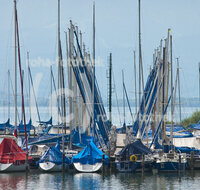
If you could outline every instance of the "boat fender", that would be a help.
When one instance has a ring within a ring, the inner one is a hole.
[[[131,162],[135,161],[136,163],[137,159],[137,156],[136,155],[132,155],[130,156],[130,160]]]

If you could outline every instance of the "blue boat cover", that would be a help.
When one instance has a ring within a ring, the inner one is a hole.
[[[181,125],[174,125],[173,130],[173,138],[182,138],[193,137],[193,134],[187,130]],[[171,129],[171,125],[167,125],[166,128],[167,137],[168,136],[170,136]]]
[[[152,151],[142,143],[140,139],[137,139],[136,141],[125,146],[122,150],[118,152],[118,155],[123,156],[121,157],[126,156],[124,157],[128,156],[129,157],[134,154],[148,154],[150,153],[151,155]]]
[[[189,154],[190,154],[193,150],[194,154],[198,155],[196,154],[200,154],[200,150],[196,149],[193,147],[194,148],[186,147],[175,147],[175,151],[178,152]]]
[[[50,121],[40,121],[39,123],[41,124],[52,125],[52,117],[48,120]]]
[[[200,130],[200,120],[199,122],[195,124],[191,124],[185,128],[190,130],[192,129],[199,130]]]
[[[35,128],[32,126],[32,120],[30,119],[28,124],[26,124],[26,132],[29,133],[30,133],[30,130]],[[25,133],[24,126],[25,125],[21,122],[17,127],[18,132],[21,133]]]
[[[4,131],[6,128],[10,128],[11,124],[10,126],[10,119],[8,119],[7,122],[0,124],[0,131]]]
[[[86,145],[90,144],[92,137],[87,135],[87,134],[86,132],[82,133],[80,133],[79,129],[74,129],[72,132],[72,138],[73,136],[72,140],[73,144],[78,145],[78,144],[85,147]],[[81,136],[81,140],[80,142],[80,138]]]
[[[41,158],[40,157],[39,163],[50,162],[54,163],[58,165],[62,164],[63,158],[62,160],[62,156],[63,156],[61,151],[60,150],[60,145],[58,140],[57,143],[55,147],[51,147],[45,152]],[[65,163],[67,164],[71,163],[70,162],[69,158],[65,157]]]
[[[174,125],[173,130],[173,138],[184,138],[193,137],[193,134],[182,126],[183,125]],[[171,127],[171,125],[166,125],[166,134],[169,138],[170,137]],[[152,136],[152,132],[151,128],[148,132],[148,137],[151,138]],[[146,132],[144,135],[144,138],[146,138]]]
[[[106,155],[99,149],[97,147],[94,143],[92,139],[90,143],[90,144],[87,145],[79,154],[75,155],[72,159],[72,163],[76,163],[87,164],[94,165],[96,163],[101,163],[103,158],[103,154],[104,155],[105,163],[108,163],[109,158],[108,157],[107,155]]]
[[[30,130],[35,128],[34,127],[32,124],[32,120],[30,119],[28,124],[26,124],[26,131],[29,135],[30,134]],[[23,121],[21,121],[19,125],[18,124],[17,129],[18,133],[25,133]],[[11,125],[10,126],[10,131],[13,132],[14,132],[15,126]]]

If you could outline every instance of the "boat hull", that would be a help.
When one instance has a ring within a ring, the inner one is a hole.
[[[123,173],[138,172],[142,172],[142,162],[140,161],[135,162],[127,161],[119,161],[121,162],[116,162],[116,167],[118,171]],[[144,171],[151,171],[152,169],[152,162],[144,162]]]
[[[145,161],[144,164],[144,169],[142,165],[142,160],[141,162],[140,160],[136,162],[137,164],[136,172],[142,172],[143,169],[144,172],[148,172],[152,171],[153,165],[153,161]]]
[[[173,162],[167,161],[169,162],[162,162],[156,163],[156,167],[158,170],[159,171],[174,172],[179,171],[179,163],[177,162]],[[186,163],[181,163],[181,171],[184,171],[185,169]]]
[[[118,171],[124,173],[128,173],[136,171],[136,169],[138,166],[136,162],[124,161],[119,161],[121,162],[116,162],[116,167]]]
[[[62,164],[58,165],[54,163],[50,162],[45,162],[43,163],[39,163],[39,168],[41,171],[48,172],[58,172],[62,171]]]
[[[19,172],[27,170],[26,169],[26,165],[25,164],[15,165],[11,163],[9,164],[1,164],[0,162],[0,172]]]
[[[75,168],[78,172],[89,173],[98,172],[101,168],[103,164],[101,163],[95,163],[94,165],[86,164],[77,163],[73,163],[73,164]]]

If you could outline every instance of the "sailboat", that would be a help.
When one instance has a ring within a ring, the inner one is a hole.
[[[139,171],[141,168],[142,170],[142,155],[144,155],[144,170],[151,170],[153,161],[151,158],[152,158],[152,151],[142,143],[140,139],[137,139],[136,141],[127,145],[120,151],[116,154],[116,162],[115,160],[116,167],[119,172],[126,172],[124,173]]]
[[[186,156],[186,154],[184,153],[168,152],[170,153],[164,153],[158,157],[157,157],[155,165],[158,171],[172,172],[175,171],[184,171],[186,166],[187,161]]]
[[[95,144],[94,145],[93,138],[90,143],[78,154],[73,157],[72,158],[72,162],[75,168],[78,172],[84,172],[86,173],[97,172],[102,168],[103,164],[103,162],[108,163],[108,156],[103,153],[100,149],[99,150]]]
[[[16,137],[8,138],[4,138],[1,144],[0,145],[0,171],[5,171],[3,172],[10,171],[25,171],[28,167],[28,162],[31,162],[32,159],[28,154],[27,140],[26,125],[25,113],[24,104],[23,87],[22,72],[21,65],[20,50],[19,35],[18,22],[17,13],[16,0],[14,0],[15,30],[15,125],[14,136]],[[21,83],[21,91],[23,120],[24,120],[25,141],[26,143],[26,152],[21,149],[16,143],[14,138],[17,137],[17,49],[18,51],[18,59],[20,75]]]
[[[17,144],[15,140],[15,139],[8,138],[4,138],[1,144],[0,145],[0,171],[6,172],[21,171],[25,171],[26,167],[25,161],[26,163],[26,152],[21,149]],[[28,160],[29,164],[30,163],[32,159],[29,155]]]
[[[11,125],[10,124],[10,119],[8,119],[7,122],[3,123],[0,124],[0,134],[4,134],[9,133],[9,129]]]
[[[50,147],[43,155],[39,161],[39,169],[46,172],[51,172],[62,171],[63,167],[63,154],[60,150],[60,145],[59,141],[58,141],[55,147]],[[69,158],[65,157],[64,162],[65,160],[65,166],[66,166],[71,163],[70,162]]]

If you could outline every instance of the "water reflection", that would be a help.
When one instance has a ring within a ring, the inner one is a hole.
[[[21,189],[23,190],[26,189],[26,175],[23,174],[25,173],[12,173],[6,174],[2,173],[1,175],[0,173],[0,189],[4,190]]]
[[[75,174],[74,177],[73,182],[74,180],[74,185],[76,189],[85,189],[85,188],[93,190],[102,188],[103,183],[102,182],[102,176],[100,174],[94,173],[77,173],[79,174]]]
[[[11,190],[15,189],[26,190],[30,190],[34,189],[39,190],[57,189],[61,190],[86,189],[94,190],[99,189],[114,189],[118,190],[125,189],[151,189],[156,190],[161,189],[165,190],[172,189],[195,189],[199,188],[200,171],[187,171],[179,176],[178,173],[160,173],[158,174],[146,173],[143,175],[140,173],[133,174],[113,173],[98,174],[94,173],[78,173],[74,174],[64,173],[40,173],[37,171],[32,171],[27,174],[25,173],[11,173],[7,174],[1,173],[0,176],[0,189]]]

